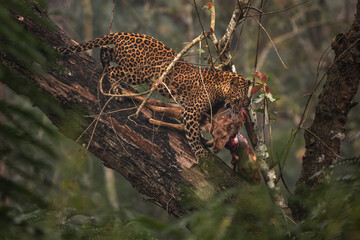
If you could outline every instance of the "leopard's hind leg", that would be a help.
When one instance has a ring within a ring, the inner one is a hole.
[[[100,58],[103,68],[110,66],[110,62],[114,62],[115,60],[115,51],[113,47],[104,46],[100,48]]]
[[[108,78],[111,85],[110,91],[109,92],[114,95],[118,100],[122,100],[120,96],[116,96],[117,95],[123,95],[123,91],[127,96],[126,91],[126,90],[121,87],[121,82],[123,82],[132,85],[140,85],[143,83],[147,83],[146,79],[147,79],[143,71],[127,71],[123,66],[119,65],[120,66],[108,66],[106,69],[107,78]]]
[[[109,80],[111,85],[110,91],[108,91],[112,94],[117,95],[122,95],[123,89],[120,84],[120,81],[124,81],[123,79],[125,78],[126,74],[122,74],[122,71],[119,71],[120,66],[110,66],[111,61],[116,63],[116,56],[115,49],[112,47],[104,46],[100,48],[100,60],[104,69]],[[116,97],[117,100],[122,101],[122,97],[117,96],[119,97]]]

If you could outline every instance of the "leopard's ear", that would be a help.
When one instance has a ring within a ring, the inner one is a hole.
[[[230,84],[231,87],[238,87],[240,84],[240,79],[236,77],[235,77],[231,79]]]

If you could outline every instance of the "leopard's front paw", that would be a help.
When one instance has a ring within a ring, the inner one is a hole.
[[[124,97],[122,96],[123,94],[123,87],[122,89],[121,85],[117,84],[114,87],[113,85],[113,90],[115,99],[119,102],[123,102],[124,101]]]

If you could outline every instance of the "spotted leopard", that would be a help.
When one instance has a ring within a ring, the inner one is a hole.
[[[182,114],[185,127],[185,133],[192,150],[197,158],[207,154],[207,152],[201,144],[199,122],[206,111],[217,103],[229,103],[232,109],[238,112],[249,103],[247,96],[249,83],[243,76],[230,72],[217,70],[213,68],[199,68],[187,62],[181,58],[176,63],[172,69],[167,75],[163,82],[157,84],[157,89],[159,93],[166,97],[170,97],[169,88],[172,96],[183,108]],[[114,83],[116,83],[121,80],[133,85],[146,84],[151,86],[173,60],[177,54],[171,49],[155,38],[146,35],[134,33],[114,33],[77,45],[58,49],[61,54],[69,54],[83,51],[99,47],[101,47],[100,56],[103,67],[107,68],[106,72],[109,79]],[[118,66],[110,66],[110,62],[116,63]]]

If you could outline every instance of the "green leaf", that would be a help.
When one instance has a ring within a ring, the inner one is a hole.
[[[259,109],[252,110],[255,112],[264,113],[264,109],[263,109],[257,108]]]
[[[197,49],[196,50],[200,53],[205,53],[205,51],[203,49],[199,48]]]
[[[267,99],[271,102],[275,102],[276,101],[275,97],[274,99],[271,93],[266,93],[265,95]]]

